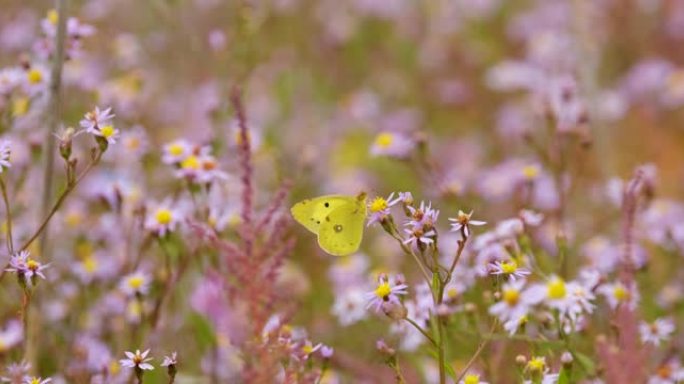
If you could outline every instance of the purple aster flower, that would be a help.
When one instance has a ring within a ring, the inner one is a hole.
[[[415,147],[415,141],[405,134],[398,132],[383,131],[377,134],[371,147],[370,152],[372,156],[386,156],[398,158],[404,158],[408,156]]]
[[[320,349],[320,352],[321,356],[325,359],[329,359],[333,356],[334,352],[334,349],[331,347],[326,345],[322,345]]]
[[[20,321],[15,319],[8,322],[6,328],[0,330],[0,353],[3,353],[21,342],[23,338],[24,334],[23,327]]]
[[[380,274],[378,278],[378,283],[375,290],[366,294],[367,299],[369,300],[366,308],[372,308],[378,313],[386,303],[400,305],[401,303],[399,296],[407,294],[408,285],[403,284],[403,279],[398,279],[395,277],[394,282],[391,282],[388,276],[384,274]]]
[[[6,140],[0,140],[0,174],[5,169],[11,167],[10,159],[11,149],[10,141]]]
[[[170,356],[165,356],[161,365],[163,367],[167,367],[167,373],[171,378],[171,382],[173,382],[177,372],[176,366],[177,364],[177,352],[173,352]]]
[[[658,346],[663,342],[668,341],[675,330],[675,324],[671,319],[663,318],[658,318],[653,323],[641,322],[639,326],[639,332],[641,339],[644,344],[650,344],[654,346]]]
[[[414,228],[421,228],[426,227],[431,228],[437,220],[439,215],[439,210],[436,210],[431,207],[431,201],[426,205],[423,200],[418,208],[409,205],[407,208],[410,212],[411,218],[405,225],[410,226]]]
[[[425,245],[434,243],[433,237],[437,234],[434,230],[430,230],[426,232],[423,231],[422,228],[416,228],[412,229],[403,229],[409,236],[405,241],[404,239],[404,244],[409,244],[413,246],[417,247],[421,244],[425,244]]]
[[[466,214],[463,211],[459,210],[456,218],[448,218],[452,223],[451,232],[456,232],[460,231],[465,238],[470,237],[470,226],[481,226],[487,223],[483,221],[471,220],[472,212]]]
[[[23,383],[26,384],[47,384],[53,381],[51,380],[53,379],[49,378],[44,379],[41,377],[25,377]]]
[[[93,111],[87,112],[84,117],[80,122],[80,126],[90,133],[94,134],[98,134],[101,128],[109,123],[110,121],[115,115],[111,113],[112,108],[111,107],[101,110],[97,106]]]
[[[400,198],[394,198],[394,192],[392,192],[386,199],[382,197],[375,197],[369,205],[370,214],[367,226],[369,226],[377,222],[381,222],[390,215],[390,208],[395,205],[400,201]]]
[[[293,351],[293,357],[298,360],[306,361],[310,356],[321,348],[324,344],[319,343],[315,345],[309,340],[305,340],[300,346]]]
[[[129,368],[134,368],[142,370],[152,370],[155,368],[150,364],[146,362],[152,360],[152,357],[146,358],[150,350],[148,349],[141,353],[138,349],[135,353],[133,353],[125,350],[125,354],[128,358],[120,360],[120,364],[124,367]]]
[[[409,205],[413,204],[413,202],[414,200],[411,192],[399,192],[398,195],[399,200],[403,203],[401,204]]]
[[[177,352],[173,352],[170,356],[164,356],[163,363],[162,361],[161,366],[166,367],[170,366],[171,365],[177,365]]]
[[[516,261],[512,260],[507,260],[503,261],[497,261],[491,264],[490,265],[490,274],[495,275],[504,275],[504,277],[509,278],[514,281],[518,278],[523,278],[531,273],[530,271],[524,268],[519,267]]]
[[[6,382],[12,384],[23,384],[23,380],[27,377],[31,365],[23,360],[22,362],[9,364],[6,369],[6,373],[5,376],[0,377],[0,382]]]
[[[30,257],[30,253],[24,250],[13,255],[10,259],[9,267],[5,271],[12,272],[16,272],[19,276],[24,278],[27,283],[35,285],[36,281],[35,280],[36,276],[40,277],[44,280],[46,277],[42,271],[48,267],[48,264],[44,265]]]
[[[126,276],[120,281],[119,286],[120,290],[126,294],[130,296],[141,295],[145,295],[148,293],[150,284],[150,279],[149,275],[144,272],[140,271],[136,271]]]

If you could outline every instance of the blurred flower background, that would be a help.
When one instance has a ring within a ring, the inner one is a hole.
[[[223,1],[219,0],[3,0],[0,16],[0,175],[1,203],[0,378],[9,383],[520,383],[684,383],[682,360],[684,312],[684,55],[684,3],[674,0],[344,0]],[[288,207],[303,199],[332,194],[351,196],[368,193],[368,215],[359,251],[339,258],[323,253],[313,235],[294,223]]]

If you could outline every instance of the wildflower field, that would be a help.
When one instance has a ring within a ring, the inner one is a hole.
[[[0,5],[0,382],[15,384],[197,384],[252,383],[655,384],[684,384],[684,1],[669,0],[1,0]]]

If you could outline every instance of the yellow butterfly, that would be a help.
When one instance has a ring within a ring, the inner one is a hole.
[[[367,193],[362,193],[355,197],[342,195],[328,195],[304,200],[294,205],[291,209],[291,213],[294,219],[310,231],[318,235],[319,246],[326,252],[332,255],[339,256],[349,255],[357,251],[362,241],[365,220],[367,213],[366,203]]]

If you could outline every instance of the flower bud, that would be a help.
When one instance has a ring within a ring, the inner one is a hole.
[[[94,136],[97,143],[101,152],[104,153],[108,149],[109,143],[106,138],[103,137],[98,135],[96,135]]]
[[[390,347],[386,344],[384,340],[380,339],[376,341],[376,349],[381,353],[388,356],[393,356],[396,354],[396,350]]]
[[[401,320],[406,318],[408,310],[402,305],[404,304],[389,301],[382,304],[382,309],[385,314],[389,317],[394,320]]]
[[[516,364],[522,367],[524,367],[527,363],[527,358],[523,355],[517,355],[515,359]]]
[[[69,127],[62,133],[58,135],[59,143],[59,149],[61,157],[66,161],[69,161],[70,157],[72,153],[72,143],[75,132],[74,128]]]
[[[561,363],[562,363],[564,367],[569,368],[571,367],[574,360],[574,359],[571,353],[567,351],[561,355]]]

